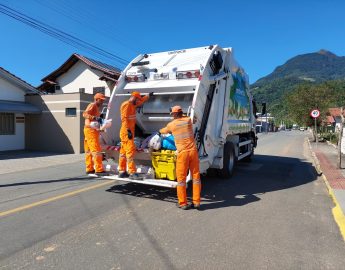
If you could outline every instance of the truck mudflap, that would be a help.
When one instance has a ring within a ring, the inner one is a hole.
[[[119,178],[118,175],[99,176],[95,174],[89,174],[89,176],[94,177],[111,180],[115,180],[127,182],[132,182],[140,184],[156,186],[172,188],[176,188],[177,186],[177,181],[166,180],[160,179],[148,179],[138,180],[134,180],[127,178]],[[191,179],[187,179],[187,186]]]

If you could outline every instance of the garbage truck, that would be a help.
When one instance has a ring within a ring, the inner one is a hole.
[[[249,89],[248,77],[244,70],[235,60],[233,48],[223,48],[217,45],[210,46],[139,55],[129,63],[120,76],[110,98],[105,119],[112,119],[112,125],[103,132],[101,138],[101,143],[107,159],[111,158],[117,163],[119,154],[119,132],[121,127],[120,108],[121,104],[128,99],[133,91],[139,92],[143,95],[153,92],[155,94],[137,110],[135,136],[145,138],[158,131],[172,120],[169,110],[172,106],[180,105],[184,113],[193,119],[193,130],[200,161],[200,173],[216,172],[220,177],[227,178],[231,177],[237,162],[241,160],[250,160],[257,144],[257,137],[255,132],[256,112],[256,107]],[[177,182],[157,177],[145,178],[141,180],[132,180],[128,178],[119,178],[117,174],[102,177],[105,178],[173,188],[177,186]],[[158,157],[149,149],[141,148],[138,143],[135,162],[138,167],[145,166],[152,166],[152,159]]]

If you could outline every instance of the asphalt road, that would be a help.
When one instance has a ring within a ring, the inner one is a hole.
[[[322,179],[318,177],[311,163],[310,154],[305,141],[306,132],[291,131],[268,134],[260,134],[259,145],[252,163],[239,163],[234,176],[228,180],[213,178],[203,178],[202,211],[193,210],[183,211],[175,207],[176,197],[175,190],[87,178],[83,174],[83,163],[78,163],[10,174],[0,175],[0,269],[280,269],[345,269],[345,246],[331,212],[333,205]]]

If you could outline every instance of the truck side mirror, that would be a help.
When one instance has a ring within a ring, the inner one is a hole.
[[[264,103],[266,102],[262,103],[262,115],[265,115],[266,113],[266,103]]]
[[[256,119],[257,117],[257,107],[256,102],[253,98],[252,102],[253,110],[253,114],[255,117]]]

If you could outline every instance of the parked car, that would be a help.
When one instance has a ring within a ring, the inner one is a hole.
[[[299,130],[301,131],[305,131],[305,127],[300,127]]]

